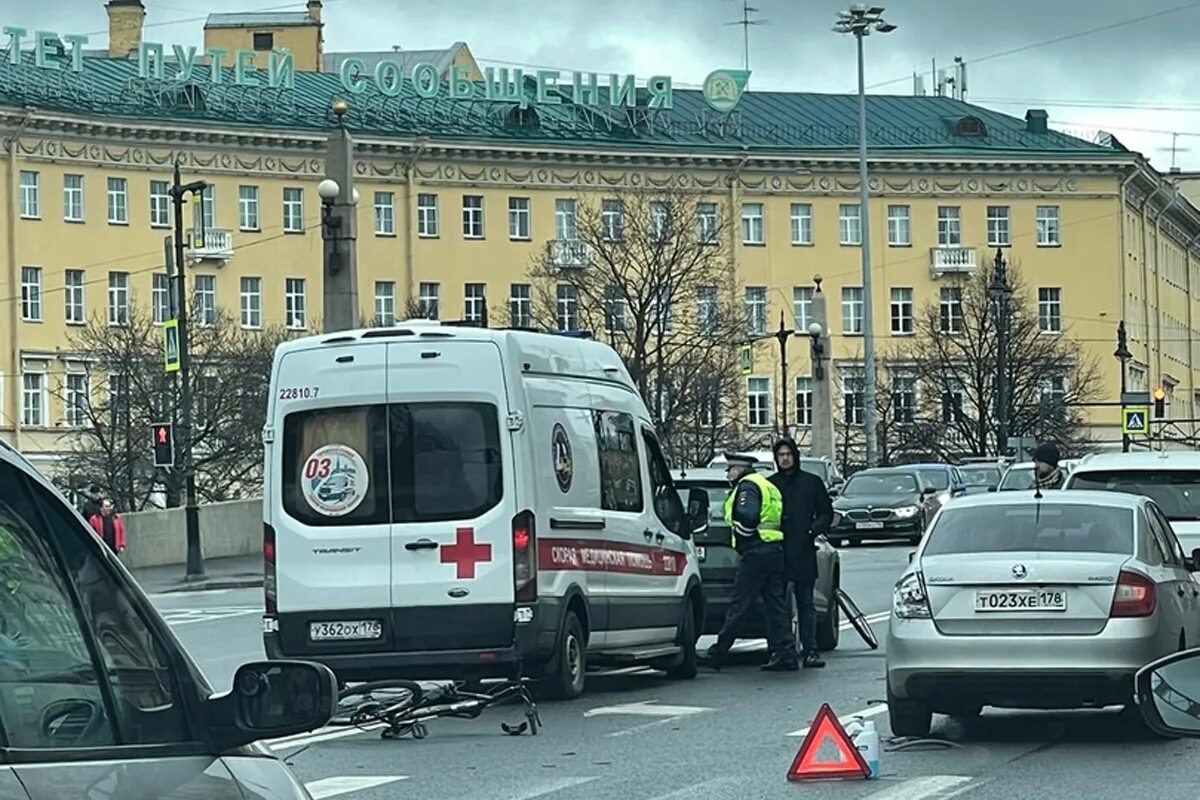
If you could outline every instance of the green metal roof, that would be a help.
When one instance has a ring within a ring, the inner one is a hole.
[[[83,71],[37,69],[29,52],[17,66],[0,56],[0,105],[85,114],[103,118],[296,131],[326,131],[335,121],[329,108],[333,99],[344,98],[352,105],[345,124],[355,134],[388,137],[426,136],[453,141],[570,145],[664,150],[794,152],[816,155],[853,151],[857,144],[857,99],[855,95],[747,91],[731,114],[714,113],[697,90],[674,90],[674,109],[654,111],[579,106],[570,102],[570,87],[564,89],[562,104],[534,104],[535,84],[529,77],[524,84],[530,107],[523,112],[516,103],[486,100],[482,84],[475,84],[475,99],[448,99],[419,97],[407,78],[398,97],[387,97],[370,88],[362,94],[347,95],[337,74],[296,72],[294,90],[233,86],[231,69],[224,84],[211,85],[208,66],[196,66],[193,85],[139,78],[134,60],[85,57]],[[868,96],[869,148],[874,154],[1115,157],[1124,152],[1054,131],[1032,133],[1023,120],[946,97]],[[987,129],[984,136],[956,136],[955,124],[966,115],[979,118]]]

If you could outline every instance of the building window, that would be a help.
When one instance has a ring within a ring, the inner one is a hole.
[[[842,311],[843,333],[861,335],[864,331],[864,296],[862,287],[843,287],[842,292]]]
[[[25,219],[40,219],[40,174],[35,171],[21,171],[19,178],[20,204],[20,216]]]
[[[128,199],[127,182],[125,178],[117,178],[109,177],[106,182],[107,192],[107,219],[110,224],[128,224]]]
[[[169,277],[161,272],[157,272],[152,275],[152,305],[153,323],[161,324],[171,317],[169,293]]]
[[[152,227],[161,228],[171,227],[171,206],[170,185],[167,181],[153,180],[150,183],[150,223]]]
[[[259,186],[243,185],[239,187],[239,229],[245,231],[261,231],[259,208]]]
[[[418,311],[420,318],[434,320],[440,319],[440,284],[435,282],[423,282],[419,284]]]
[[[563,241],[573,241],[578,239],[577,216],[577,200],[568,198],[560,198],[555,200],[555,239]]]
[[[704,245],[717,245],[719,234],[719,223],[717,213],[717,203],[701,202],[696,205],[696,222],[697,226],[696,233],[698,243]]]
[[[911,226],[910,207],[906,205],[888,205],[888,245],[893,246],[911,246]]]
[[[660,288],[651,306],[652,322],[655,331],[660,334],[673,333],[673,299],[670,293],[670,288],[665,286]]]
[[[747,323],[747,333],[751,336],[760,336],[765,334],[768,308],[767,307],[767,287],[755,286],[745,288],[745,304]]]
[[[433,238],[438,236],[438,199],[436,194],[420,193],[418,197],[417,211],[418,221],[418,233],[419,237]]]
[[[529,197],[508,197],[508,211],[509,233],[510,240],[529,240],[531,236],[531,214]]]
[[[667,242],[671,236],[671,228],[670,209],[666,203],[659,201],[651,201],[650,206],[650,228],[652,241],[659,243]]]
[[[812,205],[807,203],[792,203],[790,209],[790,231],[792,244],[805,246],[813,244],[813,214]]]
[[[283,188],[283,230],[287,233],[300,233],[304,231],[303,188]]]
[[[862,226],[861,209],[858,204],[840,204],[839,209],[839,239],[841,245],[862,245]]]
[[[510,284],[510,297],[509,301],[510,319],[510,325],[515,328],[533,328],[532,311],[531,286],[527,284],[518,284]]]
[[[487,323],[486,292],[486,283],[467,283],[464,288],[464,319],[469,322],[480,324],[486,327]]]
[[[307,326],[306,303],[306,280],[302,278],[287,278],[285,282],[285,323],[287,328],[294,330],[304,330]]]
[[[711,336],[716,332],[719,318],[719,313],[717,287],[707,285],[697,287],[697,322],[701,334]]]
[[[63,217],[65,221],[74,222],[84,222],[84,179],[82,175],[66,174],[63,180]]]
[[[90,420],[90,386],[87,374],[71,372],[66,375],[65,386],[66,390],[65,403],[66,424],[71,427],[84,427],[88,425]]]
[[[760,245],[765,243],[764,216],[764,206],[760,203],[743,203],[741,212],[742,238],[743,244]]]
[[[274,46],[274,34],[271,32],[255,32],[253,35],[253,49],[257,51],[268,52],[272,50]]]
[[[1010,214],[1009,206],[988,206],[987,211],[987,233],[988,245],[994,247],[1002,247],[1011,245]]]
[[[863,374],[857,371],[853,371],[842,376],[842,394],[844,421],[846,425],[855,426],[863,426],[865,419],[865,390]]]
[[[601,212],[602,234],[604,241],[613,242],[621,242],[624,237],[624,207],[620,200],[609,199],[602,200]]]
[[[1039,332],[1044,333],[1062,333],[1062,313],[1061,288],[1041,287],[1038,291],[1038,314]]]
[[[942,423],[953,423],[961,421],[964,416],[964,394],[961,386],[956,385],[943,389],[940,405],[940,415]]]
[[[463,234],[464,238],[475,239],[483,239],[484,237],[483,197],[475,195],[464,195],[462,199],[462,212]]]
[[[939,313],[940,329],[942,333],[955,334],[961,333],[964,329],[965,324],[962,300],[962,289],[958,287],[944,287],[940,289],[939,302]]]
[[[257,277],[241,277],[240,282],[240,314],[242,327],[254,329],[261,328],[262,324],[262,311],[261,278]]]
[[[813,422],[813,392],[812,379],[808,377],[796,377],[795,382],[795,424],[802,426],[811,426]]]
[[[389,327],[396,323],[396,283],[391,281],[376,281],[375,286],[374,300],[375,304],[375,325]]]
[[[199,275],[195,277],[194,294],[195,316],[197,325],[204,327],[215,325],[216,313],[215,276],[209,275]]]
[[[622,295],[620,287],[616,285],[610,284],[605,286],[604,307],[605,331],[609,333],[617,333],[626,331],[626,314],[628,306],[626,300]]]
[[[210,185],[199,191],[198,198],[192,205],[193,211],[193,227],[201,231],[208,231],[215,227],[215,187]]]
[[[712,428],[724,425],[725,417],[719,381],[711,379],[705,379],[700,382],[699,387],[696,393],[700,403],[700,412],[699,419],[701,427]]]
[[[69,324],[84,324],[86,320],[84,287],[86,282],[83,270],[75,269],[66,269],[64,279],[64,301],[65,321]]]
[[[939,206],[937,220],[938,245],[942,247],[960,247],[962,243],[961,216],[961,208],[956,206]]]
[[[902,424],[911,423],[915,420],[916,398],[916,379],[910,376],[891,375],[891,401],[893,421]]]
[[[45,373],[29,372],[24,372],[22,376],[22,425],[29,427],[46,427],[47,405],[46,377]]]
[[[379,236],[395,236],[395,207],[394,192],[374,192],[374,233]]]
[[[557,322],[559,331],[574,331],[579,329],[579,318],[578,295],[577,287],[570,284],[560,284],[556,287],[557,311]]]
[[[747,396],[748,424],[752,427],[768,427],[771,423],[771,387],[769,378],[753,377],[747,379]]]
[[[812,315],[812,306],[814,294],[814,287],[793,287],[793,309],[796,330],[801,335],[807,335],[809,325],[813,322]]]
[[[912,288],[893,288],[890,292],[890,309],[891,331],[892,335],[909,335],[914,333],[914,305]]]
[[[42,321],[43,316],[42,307],[42,268],[27,266],[21,269],[21,287],[22,319],[28,321]]]
[[[125,272],[110,272],[108,276],[108,321],[110,326],[126,326],[129,322],[129,274]]]
[[[1066,377],[1061,374],[1054,374],[1042,378],[1039,385],[1040,401],[1044,407],[1053,412],[1061,413],[1065,410],[1067,385]]]
[[[1036,212],[1037,246],[1058,246],[1060,242],[1060,219],[1058,206],[1038,206]]]

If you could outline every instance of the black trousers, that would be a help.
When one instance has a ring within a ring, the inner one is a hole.
[[[786,597],[786,577],[783,545],[762,543],[742,553],[735,583],[733,597],[714,649],[716,655],[724,655],[729,651],[736,639],[746,617],[753,609],[755,600],[761,597],[765,614],[768,643],[772,655],[783,657],[795,657],[796,643],[791,630],[791,616]]]

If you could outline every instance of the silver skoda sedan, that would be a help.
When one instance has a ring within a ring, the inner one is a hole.
[[[892,732],[898,736],[923,736],[929,733],[932,712],[973,717],[986,705],[1010,708],[1062,709],[1131,704],[1134,674],[1144,665],[1164,655],[1200,644],[1200,588],[1191,563],[1159,508],[1150,499],[1118,492],[1047,492],[1039,499],[1031,492],[1008,492],[962,497],[940,509],[896,588],[886,645],[887,700]]]

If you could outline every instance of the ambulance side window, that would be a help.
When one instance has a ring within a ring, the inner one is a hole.
[[[643,507],[642,476],[638,454],[634,420],[630,415],[618,412],[595,411],[592,416],[599,454],[602,509],[626,512],[641,512]]]
[[[678,493],[674,488],[672,478],[658,443],[653,434],[644,430],[643,437],[646,449],[655,514],[667,529],[679,534],[683,526],[684,508]]]

